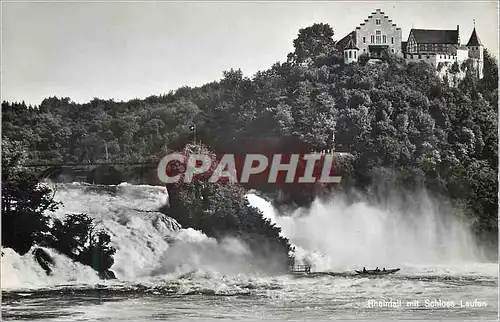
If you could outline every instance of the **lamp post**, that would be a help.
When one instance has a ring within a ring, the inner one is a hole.
[[[194,124],[190,126],[190,130],[194,132],[193,140],[195,145],[196,143],[196,124]]]

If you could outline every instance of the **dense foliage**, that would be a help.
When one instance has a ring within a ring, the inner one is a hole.
[[[46,235],[50,233],[50,229],[49,225],[50,219],[46,212],[57,209],[58,203],[53,200],[52,191],[46,186],[40,185],[36,177],[27,172],[20,171],[18,164],[22,157],[22,153],[15,153],[15,147],[9,141],[4,139],[2,143],[2,246],[11,248],[21,254],[28,252],[33,245],[42,240],[44,240]]]
[[[498,191],[497,173],[498,163],[498,69],[496,60],[485,50],[484,78],[478,79],[470,62],[452,67],[450,76],[455,80],[439,79],[433,67],[424,63],[408,62],[387,54],[380,63],[371,64],[365,56],[358,64],[343,65],[341,54],[334,49],[333,30],[326,24],[316,24],[300,30],[294,42],[295,50],[284,63],[277,63],[267,70],[257,72],[252,78],[244,77],[240,69],[225,71],[221,80],[195,88],[184,87],[168,94],[123,102],[96,99],[84,104],[76,104],[68,98],[48,98],[35,108],[21,103],[3,103],[3,138],[25,147],[31,160],[60,161],[96,161],[106,159],[117,161],[153,160],[163,156],[166,150],[181,148],[194,137],[190,125],[196,124],[196,139],[217,152],[246,152],[249,148],[248,140],[259,141],[269,150],[284,149],[288,152],[303,153],[305,148],[320,150],[332,148],[351,152],[354,159],[344,180],[345,188],[368,189],[376,183],[378,187],[388,186],[408,189],[425,188],[451,198],[468,213],[479,236],[493,245],[497,245]],[[206,224],[203,229],[210,232],[211,226]],[[462,80],[458,78],[459,73],[466,75]]]
[[[8,139],[4,139],[2,145],[2,246],[11,248],[21,255],[25,254],[34,246],[43,246],[50,247],[85,265],[89,265],[102,275],[112,266],[115,249],[109,245],[110,237],[105,231],[97,230],[91,218],[84,214],[68,214],[63,221],[49,217],[49,212],[55,211],[60,204],[53,199],[53,191],[47,185],[41,184],[35,175],[18,166],[23,157],[23,153],[18,151],[19,146],[14,146]],[[47,257],[40,249],[36,249],[34,253],[37,259]],[[51,258],[43,260],[43,262],[52,262]],[[45,269],[49,272],[50,267],[43,265]]]
[[[254,265],[264,268],[268,271],[283,271],[287,269],[290,260],[289,253],[291,249],[288,239],[279,236],[281,229],[272,224],[268,219],[264,219],[262,213],[257,208],[251,207],[245,196],[246,190],[240,186],[223,180],[213,183],[209,181],[216,168],[217,160],[216,155],[204,146],[188,144],[181,152],[187,158],[192,154],[198,154],[211,155],[213,160],[211,168],[207,171],[194,177],[192,183],[186,183],[182,179],[175,183],[167,184],[169,199],[169,207],[161,209],[185,227],[192,227],[202,231],[209,236],[219,239],[226,237],[235,237],[244,242],[252,252]],[[185,163],[175,161],[169,165],[171,177],[178,174],[183,176],[186,169]]]
[[[62,222],[55,218],[51,232],[51,237],[47,245],[79,262],[90,266],[101,274],[109,269],[114,264],[113,256],[117,250],[110,245],[111,240],[109,234],[102,230],[98,230],[93,219],[84,214],[68,214]]]

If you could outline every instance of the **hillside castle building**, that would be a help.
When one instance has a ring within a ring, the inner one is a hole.
[[[470,58],[479,78],[483,78],[483,71],[484,59],[483,54],[484,48],[477,34],[475,26],[467,43],[463,45],[460,40],[459,26],[454,30],[411,29],[407,41],[402,40],[402,31],[381,9],[377,9],[353,31],[340,40],[336,44],[337,49],[343,52],[345,63],[357,62],[360,55],[366,55],[375,60],[385,52],[403,57],[408,61],[425,61],[436,68],[440,76],[444,76],[456,62],[460,66]]]

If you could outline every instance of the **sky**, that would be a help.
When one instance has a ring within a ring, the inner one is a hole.
[[[331,24],[337,41],[354,29],[378,7],[402,29],[405,41],[411,28],[434,29],[455,29],[459,24],[462,43],[468,42],[475,18],[477,32],[484,46],[498,57],[498,10],[496,1],[480,2],[455,1],[451,2],[417,1],[382,2],[378,1],[362,2],[312,2],[289,1],[285,2],[159,2],[42,2],[2,1],[2,72],[1,87],[2,101],[24,101],[28,104],[39,104],[44,98],[52,96],[69,97],[76,102],[86,102],[94,98],[111,99],[118,101],[164,94],[183,86],[198,86],[221,78],[224,70],[240,68],[247,77],[259,70],[265,70],[278,61],[285,61],[288,53],[293,51],[293,42],[299,29],[321,22]]]

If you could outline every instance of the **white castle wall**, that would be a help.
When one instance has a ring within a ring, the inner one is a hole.
[[[464,72],[460,70],[459,74],[453,75],[450,73],[450,69],[456,61],[460,66],[468,59],[470,59],[468,49],[460,48],[456,50],[456,54],[440,54],[432,53],[410,54],[405,54],[405,59],[409,62],[417,62],[422,61],[434,66],[437,70],[438,75],[442,78],[448,76],[449,81],[453,78],[461,79],[465,76]],[[482,62],[472,58],[475,69],[481,67]],[[481,70],[480,68],[480,77],[482,77]]]
[[[468,59],[469,55],[469,51],[466,49],[457,49],[457,61],[462,62]]]
[[[441,63],[446,64],[444,63],[452,64],[455,62],[461,63],[467,59],[468,59],[467,52],[466,50],[464,54],[462,50],[456,54],[458,55],[450,54],[438,54],[434,53],[412,54],[406,54],[406,60],[410,62],[414,62],[423,61],[432,65],[436,67]]]
[[[423,61],[434,66],[435,68],[437,65],[437,59],[435,54],[406,54],[406,60],[410,62],[416,62]]]

